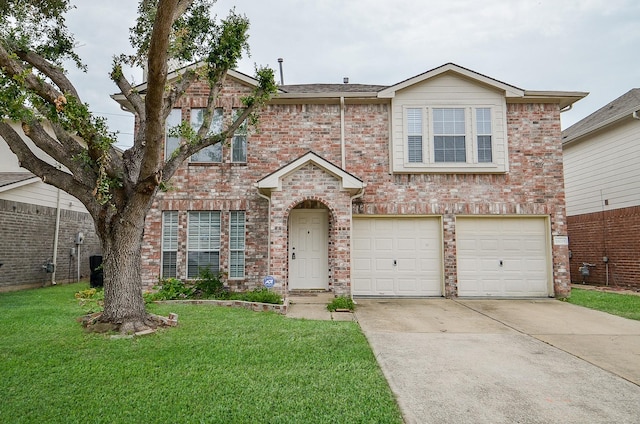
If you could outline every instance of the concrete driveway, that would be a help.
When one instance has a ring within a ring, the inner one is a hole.
[[[356,316],[399,403],[407,423],[640,423],[640,321],[633,321],[554,300],[459,300],[437,299],[359,299]]]

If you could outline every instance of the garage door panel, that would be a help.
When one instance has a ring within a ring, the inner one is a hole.
[[[354,295],[422,296],[438,296],[442,294],[441,283],[442,278],[440,218],[361,218],[353,220],[353,238],[360,243],[354,243],[352,256],[354,265],[352,276]],[[366,269],[367,259],[376,266]],[[365,248],[370,244],[376,247],[372,250]],[[371,240],[369,244],[362,241],[366,239]],[[364,283],[373,280],[373,284]],[[365,247],[359,250],[359,246]]]
[[[389,259],[380,258],[375,260],[375,264],[374,271],[377,272],[389,272],[393,270],[393,260]]]
[[[456,219],[456,239],[458,246],[458,295],[463,296],[514,296],[523,297],[548,295],[549,287],[548,277],[550,266],[547,252],[550,247],[546,233],[546,222],[544,218],[510,218],[464,217]]]

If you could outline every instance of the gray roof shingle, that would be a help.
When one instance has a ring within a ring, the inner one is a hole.
[[[365,93],[377,92],[383,89],[387,88],[387,86],[379,85],[355,84],[348,83],[344,84],[309,84],[287,85],[279,86],[279,89],[287,93],[294,93],[298,94],[305,93],[335,93],[339,92],[360,93],[358,92]]]
[[[635,111],[640,110],[640,88],[634,88],[618,98],[584,118],[562,132],[563,141],[567,142],[583,134],[593,131],[610,122],[621,118]]]
[[[35,175],[28,172],[0,172],[0,187],[7,186],[13,184],[30,179],[35,177]]]

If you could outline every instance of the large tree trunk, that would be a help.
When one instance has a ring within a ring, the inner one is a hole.
[[[131,333],[148,329],[153,323],[146,311],[142,291],[141,266],[141,252],[145,218],[147,208],[143,206],[138,208],[136,214],[121,215],[112,220],[112,225],[98,229],[102,241],[103,257],[104,291],[104,310],[99,321],[113,324],[123,333]]]

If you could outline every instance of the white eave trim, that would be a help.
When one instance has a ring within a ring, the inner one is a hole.
[[[354,193],[361,191],[365,185],[361,180],[312,152],[309,152],[258,181],[256,185],[259,190],[264,193],[269,193],[272,191],[280,191],[282,188],[282,179],[308,164],[311,163],[317,166],[326,172],[334,176],[340,181],[341,189]]]

